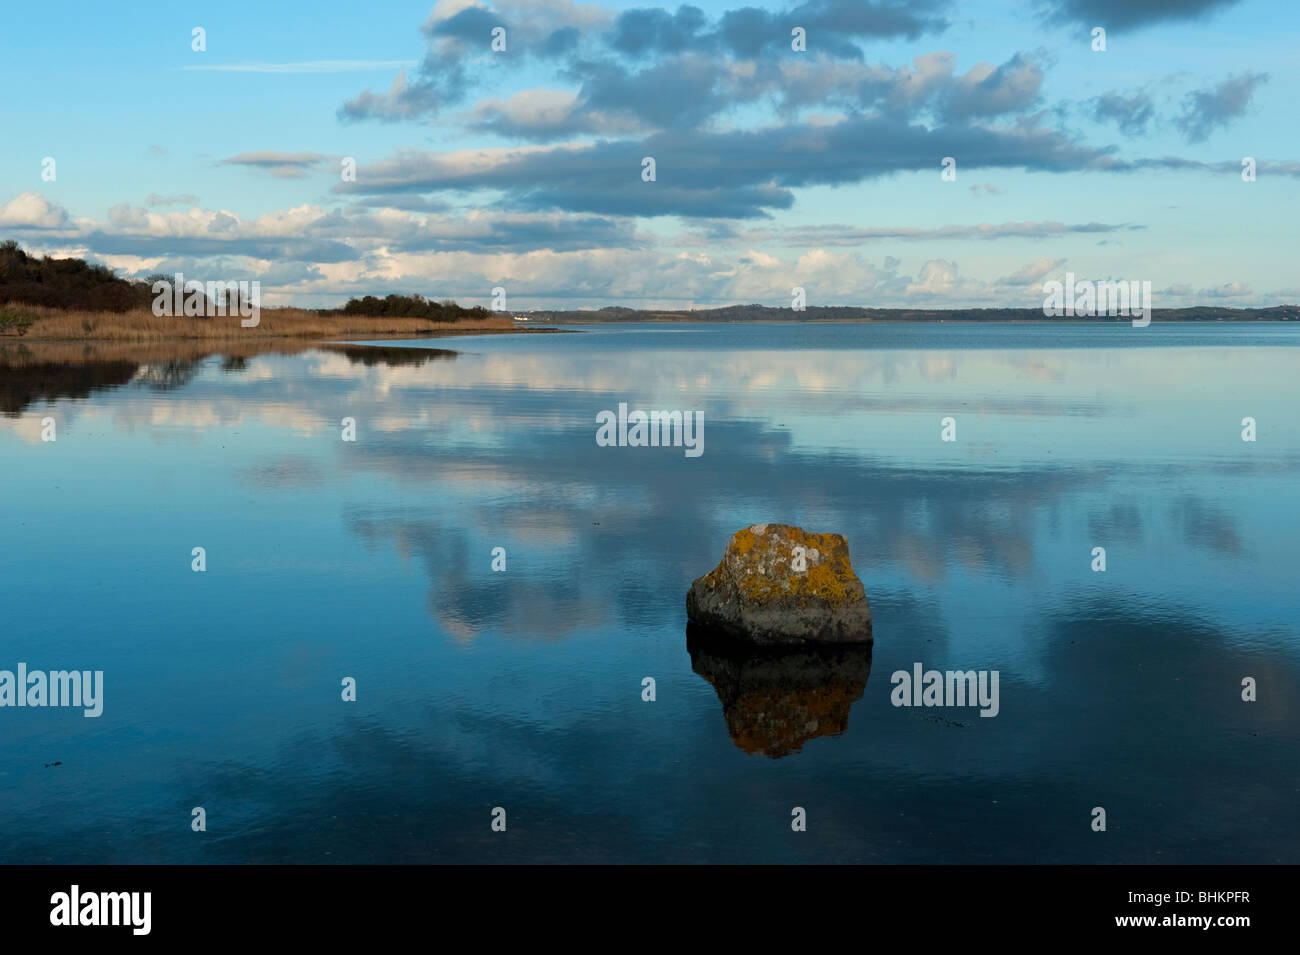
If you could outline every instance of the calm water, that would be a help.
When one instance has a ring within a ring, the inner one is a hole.
[[[101,718],[66,709],[0,708],[0,860],[7,862],[429,861],[1300,862],[1300,349],[1300,328],[1281,326],[725,326],[598,327],[579,334],[479,337],[434,342],[455,352],[347,347],[236,357],[105,356],[87,363],[0,347],[0,669],[102,669],[106,688]],[[875,654],[747,659],[687,644],[684,597],[692,579],[714,567],[734,530],[767,520],[844,533],[874,609]],[[624,401],[632,408],[702,410],[706,451],[597,447],[595,415]],[[891,672],[925,668],[1000,671],[1000,712],[891,706]],[[793,806],[807,809],[808,832],[791,832]],[[956,418],[957,442],[939,440],[943,417]],[[495,806],[507,809],[507,832],[489,830]],[[1241,701],[1243,677],[1257,680],[1258,702]],[[190,831],[194,806],[207,810],[207,832]],[[357,702],[340,700],[342,678],[356,678]],[[191,572],[193,547],[206,548],[207,572]],[[1107,548],[1107,572],[1090,570],[1095,546]],[[356,419],[356,442],[341,441],[341,418]],[[507,571],[492,572],[492,548],[506,548]],[[1095,806],[1108,812],[1104,834],[1089,828]],[[1245,416],[1257,419],[1258,441],[1241,440]],[[57,441],[41,441],[42,418],[55,418]],[[657,700],[642,702],[645,676],[657,680]]]

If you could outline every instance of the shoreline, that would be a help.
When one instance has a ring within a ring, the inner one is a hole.
[[[649,318],[586,321],[578,320],[540,323],[536,328],[559,326],[610,326],[644,324],[686,324],[709,325],[768,324],[803,325],[942,324],[975,326],[1005,324],[1046,325],[1069,324],[1076,325],[1123,326],[1132,323],[1128,317],[1084,318],[1067,317],[1045,318],[1034,319],[1015,318],[973,319],[948,318],[942,319],[892,318],[814,319],[749,318],[739,319]],[[1300,321],[1285,319],[1210,318],[1202,319],[1162,319],[1153,316],[1150,324],[1181,325],[1300,325]]]
[[[406,341],[434,341],[471,336],[581,333],[592,329],[654,325],[731,326],[764,324],[777,326],[826,325],[938,325],[980,327],[1001,325],[1131,327],[1128,317],[952,318],[780,318],[776,317],[730,318],[645,317],[596,320],[548,321],[522,324],[505,317],[458,321],[434,328],[424,319],[317,316],[297,310],[265,310],[259,327],[243,328],[236,319],[178,320],[146,323],[137,313],[61,313],[45,310],[26,326],[0,325],[0,348],[16,345],[39,347],[76,345],[96,348],[157,345],[196,346],[211,349],[242,350],[252,348],[306,347],[315,344]],[[1162,319],[1153,315],[1149,325],[1193,326],[1278,327],[1300,324],[1287,318],[1183,317]]]
[[[470,335],[513,334],[562,331],[553,327],[531,328],[516,322],[510,315],[496,314],[438,322],[423,317],[330,315],[299,309],[261,309],[255,326],[245,327],[239,314],[204,317],[157,316],[143,309],[116,312],[69,310],[9,304],[0,306],[0,342],[21,342],[30,344],[193,343],[242,345],[291,341],[401,340],[440,339]]]

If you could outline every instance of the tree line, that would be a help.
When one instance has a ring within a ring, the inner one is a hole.
[[[153,307],[155,281],[173,282],[175,276],[159,273],[133,279],[120,277],[109,267],[74,258],[37,257],[29,254],[14,239],[0,243],[0,304],[9,303],[98,312],[122,312]],[[483,319],[492,313],[479,306],[465,308],[450,300],[434,301],[423,296],[390,294],[382,298],[371,295],[351,299],[340,309],[322,310],[325,315],[340,314],[359,316],[424,318],[434,322],[453,322],[459,319]]]

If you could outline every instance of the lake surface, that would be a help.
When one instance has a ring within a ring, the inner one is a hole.
[[[0,668],[103,670],[103,715],[64,708],[0,707],[0,862],[1300,862],[1300,328],[1283,325],[1044,325],[657,325],[240,355],[50,351],[0,345]],[[734,531],[764,521],[844,534],[874,611],[874,652],[761,659],[687,642],[684,599],[691,580],[715,567]],[[628,407],[703,412],[705,450],[597,446],[596,414]],[[925,669],[999,671],[1000,709],[893,706],[891,673]],[[493,807],[506,809],[506,832],[491,831]],[[793,807],[806,810],[807,831],[791,831]],[[206,832],[191,831],[193,807],[206,810]],[[1242,441],[1244,417],[1256,419],[1257,441]],[[342,418],[355,419],[356,441],[342,441]],[[206,571],[192,571],[193,548],[205,548]],[[1106,571],[1093,571],[1093,548],[1106,548]],[[1095,806],[1106,810],[1106,832],[1092,831]],[[940,440],[948,416],[957,440]]]

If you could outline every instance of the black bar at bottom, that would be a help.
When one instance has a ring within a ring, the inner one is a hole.
[[[727,934],[809,933],[807,943],[832,927],[861,932],[902,926],[920,932],[926,942],[1093,937],[1182,940],[1195,935],[1228,943],[1244,938],[1280,936],[1294,919],[1289,904],[1296,868],[1271,866],[1129,867],[1042,866],[718,867],[414,867],[174,866],[44,867],[0,866],[0,921],[6,938],[73,936],[81,944],[102,940],[235,941],[291,936],[297,945],[317,939],[329,945],[411,931],[480,926],[496,940],[504,929],[556,931],[568,919],[581,932],[602,926],[636,935],[702,922]]]

